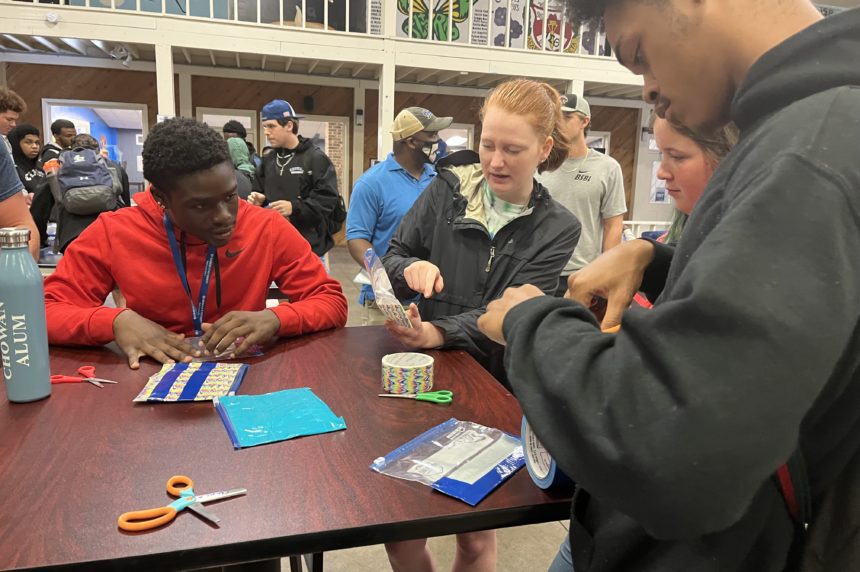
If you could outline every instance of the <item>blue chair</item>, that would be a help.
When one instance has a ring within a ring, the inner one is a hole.
[[[667,230],[653,230],[649,231],[644,231],[641,233],[641,237],[653,240],[655,240],[667,232]]]

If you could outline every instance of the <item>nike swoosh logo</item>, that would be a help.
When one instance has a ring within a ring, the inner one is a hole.
[[[240,249],[232,252],[228,249],[225,253],[227,258],[233,258],[237,257],[240,253],[244,251],[244,247]]]

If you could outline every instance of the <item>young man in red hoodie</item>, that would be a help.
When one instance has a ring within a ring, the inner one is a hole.
[[[308,244],[286,219],[271,210],[258,208],[238,199],[235,175],[227,145],[217,133],[193,119],[168,119],[151,130],[143,149],[144,177],[151,182],[150,191],[135,196],[138,207],[103,214],[68,248],[55,273],[45,281],[45,290],[49,343],[76,345],[100,345],[115,341],[128,358],[130,368],[138,369],[141,356],[149,356],[160,362],[187,361],[203,352],[221,353],[239,338],[235,354],[240,355],[254,344],[268,341],[277,336],[295,336],[345,325],[348,305],[339,283],[328,276]],[[270,310],[264,307],[270,282],[274,281],[289,300]],[[127,308],[109,308],[102,305],[108,293],[116,287],[126,296]],[[190,345],[186,336],[202,336],[200,344]]]

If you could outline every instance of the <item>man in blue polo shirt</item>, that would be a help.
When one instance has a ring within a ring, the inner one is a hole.
[[[418,107],[410,107],[401,111],[395,119],[391,131],[394,142],[393,151],[384,161],[373,166],[356,181],[350,200],[346,234],[350,255],[364,268],[364,252],[371,246],[380,258],[387,252],[389,241],[401,220],[421,193],[430,183],[436,174],[433,164],[439,143],[439,131],[448,127],[452,122],[452,117],[437,117],[428,110]],[[371,305],[374,298],[370,286],[362,286],[359,302],[365,305]]]

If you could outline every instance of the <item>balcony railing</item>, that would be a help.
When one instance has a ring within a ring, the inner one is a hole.
[[[284,26],[378,35],[382,34],[381,17],[381,0],[140,0],[12,0],[18,2],[61,5],[76,8],[92,8],[124,12],[131,12],[208,20],[240,22],[267,25]]]
[[[383,18],[394,18],[394,37],[430,42],[537,51],[550,53],[607,56],[611,55],[601,26],[574,26],[565,15],[561,0],[11,0],[15,2],[64,5],[73,8],[90,8],[123,12],[132,12],[207,20],[239,22],[269,26],[283,26],[378,36],[383,35]]]

